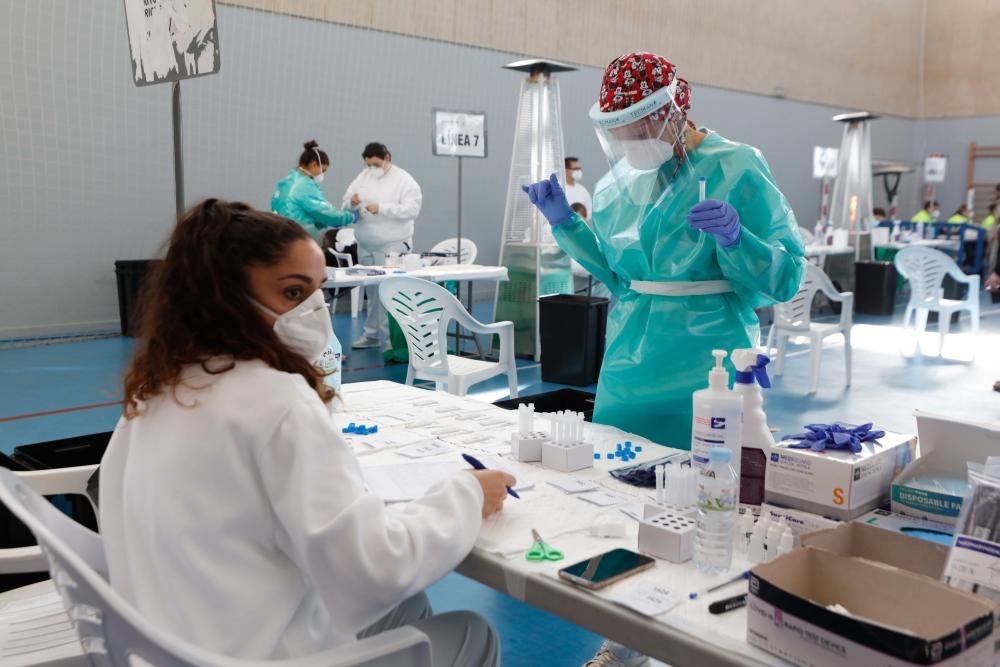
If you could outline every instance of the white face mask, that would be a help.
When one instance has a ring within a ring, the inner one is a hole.
[[[626,160],[632,168],[642,171],[648,171],[657,169],[664,164],[674,156],[673,149],[671,145],[658,139],[642,139],[640,140],[623,140],[622,144]]]
[[[934,219],[937,220],[940,215],[940,210],[938,209],[932,209],[930,212],[930,216]]]
[[[324,181],[325,177],[325,173],[321,170],[319,174],[315,175],[313,178],[316,183],[321,183]]]
[[[385,168],[375,165],[370,165],[368,168],[371,176],[377,179],[381,179],[385,174]]]
[[[571,172],[574,181],[578,181],[582,180],[583,176],[583,172],[582,169],[576,169]]]
[[[264,312],[275,318],[273,328],[280,341],[288,348],[312,362],[320,359],[330,344],[333,334],[332,324],[328,307],[324,300],[322,290],[318,289],[306,299],[295,307],[283,314],[278,314],[254,300],[255,305]]]

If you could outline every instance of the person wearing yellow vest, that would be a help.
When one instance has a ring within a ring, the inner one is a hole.
[[[938,201],[925,201],[923,208],[911,217],[911,221],[917,223],[928,223],[937,221],[940,214],[939,205]]]
[[[968,224],[970,221],[968,207],[963,203],[959,208],[947,221],[950,224]]]
[[[995,214],[996,212],[997,202],[992,202],[987,209],[987,214],[979,225],[987,231],[990,241],[992,241],[996,238],[997,232],[997,222]]]

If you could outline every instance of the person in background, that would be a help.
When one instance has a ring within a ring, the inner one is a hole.
[[[272,212],[295,221],[302,225],[314,240],[319,241],[321,237],[321,230],[332,227],[340,227],[357,222],[360,216],[356,211],[340,211],[329,202],[320,186],[329,167],[330,162],[327,153],[319,149],[317,141],[313,140],[305,143],[303,152],[300,156],[298,165],[283,179],[279,181],[271,201]]]
[[[574,293],[580,295],[589,295],[595,297],[601,297],[616,301],[607,286],[598,279],[594,277],[579,263],[571,257],[571,268],[574,278]],[[570,208],[590,226],[588,211],[582,203],[573,203]]]
[[[472,548],[483,518],[501,510],[512,477],[498,470],[460,471],[432,486],[423,497],[392,507],[367,489],[359,463],[331,417],[330,405],[335,393],[313,362],[333,332],[320,289],[326,275],[321,250],[298,223],[241,204],[210,199],[184,213],[172,234],[162,264],[153,272],[137,350],[124,379],[124,410],[101,463],[100,519],[112,586],[153,625],[224,656],[255,661],[303,658],[409,623],[430,637],[435,665],[497,665],[499,637],[483,619],[466,611],[433,616],[423,589],[453,569]]]
[[[968,208],[965,204],[961,204],[954,214],[946,221],[950,224],[968,224],[970,221]]]
[[[879,222],[883,221],[887,219],[887,215],[885,210],[881,208],[873,208],[873,217],[875,222]]]
[[[911,221],[917,223],[921,222],[926,223],[936,222],[939,218],[940,214],[939,203],[936,201],[925,201],[922,209],[911,217]]]
[[[567,198],[571,205],[578,203],[584,206],[587,211],[592,211],[592,199],[590,194],[581,181],[583,173],[578,157],[568,157],[564,159],[566,188],[565,190]],[[583,216],[583,220],[589,220],[588,216]]]
[[[343,197],[343,206],[360,212],[361,218],[355,233],[358,245],[358,257],[360,265],[384,265],[386,253],[411,253],[415,219],[419,215],[422,203],[421,188],[409,173],[393,163],[391,153],[384,144],[373,142],[366,145],[362,154],[365,167],[348,187]],[[389,342],[387,316],[380,303],[377,286],[367,286],[365,290],[367,301],[367,317],[362,335],[352,343],[352,348],[359,349],[384,346]]]
[[[987,206],[987,213],[980,224],[981,227],[987,231],[988,237],[988,243],[992,243],[996,242],[997,236],[997,223],[996,214],[997,202],[995,201]]]

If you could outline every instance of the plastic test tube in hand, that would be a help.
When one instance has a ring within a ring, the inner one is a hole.
[[[706,197],[706,177],[702,176],[698,177],[699,187],[699,202],[705,201]]]

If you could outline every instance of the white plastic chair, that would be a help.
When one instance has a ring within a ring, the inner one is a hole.
[[[517,376],[514,352],[514,325],[508,321],[491,324],[483,324],[473,318],[453,295],[440,285],[418,278],[406,276],[388,278],[380,283],[379,292],[383,307],[396,319],[406,338],[409,354],[409,365],[405,384],[412,385],[415,379],[434,381],[437,389],[461,396],[465,396],[470,386],[501,374],[507,374],[511,399],[517,397]],[[500,341],[500,353],[499,362],[484,361],[447,354],[447,330],[450,321],[474,334],[497,334]]]
[[[400,667],[408,666],[431,667],[431,652],[428,637],[414,627],[405,627],[385,632],[349,645],[306,657],[276,661],[243,660],[219,655],[193,645],[147,622],[134,608],[112,589],[105,577],[106,563],[101,540],[97,534],[74,522],[51,505],[9,470],[0,469],[0,499],[33,533],[48,561],[53,580],[80,636],[83,649],[95,667],[131,667],[135,658],[160,667]]]
[[[823,339],[834,335],[843,334],[845,342],[846,386],[851,386],[852,366],[851,334],[854,296],[851,292],[839,293],[826,274],[819,267],[807,263],[799,290],[791,300],[774,306],[774,320],[767,339],[766,348],[769,353],[774,342],[777,346],[774,375],[779,376],[783,374],[787,343],[790,337],[803,336],[809,339],[811,361],[810,394],[816,393],[818,389]],[[811,308],[816,292],[822,292],[829,300],[841,303],[841,313],[839,323],[815,323],[811,321]]]
[[[351,311],[352,319],[357,319],[362,306],[362,294],[360,286],[350,287]],[[327,248],[328,252],[336,259],[340,268],[349,268],[354,266],[353,257],[348,253],[337,252],[332,248]]]
[[[0,665],[7,667],[70,667],[91,665],[80,644],[79,637],[66,612],[62,601],[51,579],[0,593]],[[97,469],[96,465],[49,470],[12,473],[40,495],[81,495],[90,500],[86,493],[87,482]],[[17,574],[49,571],[48,562],[39,546],[0,549],[0,574]],[[91,503],[96,515],[98,509]]]
[[[474,263],[478,253],[478,249],[475,243],[471,239],[463,238],[461,256],[458,263],[465,265]],[[430,252],[435,253],[457,253],[457,238],[450,238],[442,241],[433,246]]]
[[[965,275],[951,257],[938,250],[922,247],[910,247],[900,251],[894,260],[897,270],[910,284],[910,299],[904,315],[904,331],[909,328],[911,316],[915,316],[915,326],[917,337],[917,350],[920,350],[920,339],[926,328],[929,311],[938,312],[939,336],[939,356],[943,351],[945,339],[949,331],[952,314],[964,310],[970,311],[973,335],[978,333],[980,321],[980,275]],[[946,275],[951,276],[955,281],[968,285],[968,292],[964,300],[946,299],[943,295],[943,280]]]

